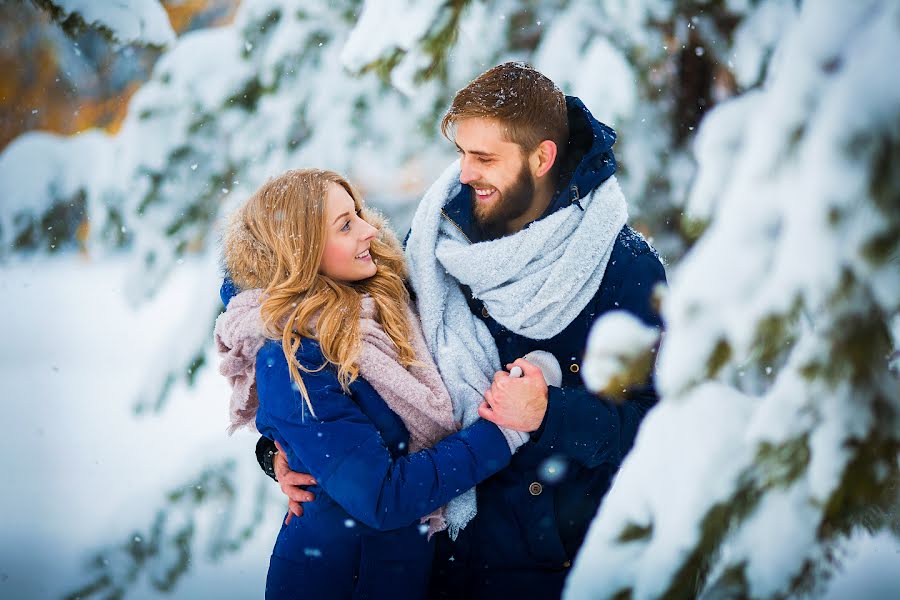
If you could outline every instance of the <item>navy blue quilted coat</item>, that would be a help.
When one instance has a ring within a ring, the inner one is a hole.
[[[661,327],[660,319],[650,299],[655,285],[665,282],[665,272],[657,255],[641,236],[625,225],[618,236],[599,290],[580,314],[559,334],[548,340],[532,340],[513,333],[494,321],[483,305],[466,290],[471,311],[486,323],[498,347],[501,364],[507,364],[535,349],[549,351],[558,359],[563,371],[563,387],[550,389],[548,409],[541,427],[513,458],[510,465],[478,486],[478,513],[452,544],[446,535],[439,536],[431,587],[431,597],[474,598],[520,597],[525,598],[559,598],[565,577],[616,471],[633,443],[640,422],[658,398],[651,383],[633,391],[624,404],[612,404],[586,391],[579,372],[591,324],[609,310],[627,310],[646,324]],[[614,173],[616,166],[612,151],[616,133],[595,119],[579,99],[568,96],[570,140],[558,190],[544,216],[577,202]],[[479,240],[471,209],[468,185],[443,211],[474,243]]]

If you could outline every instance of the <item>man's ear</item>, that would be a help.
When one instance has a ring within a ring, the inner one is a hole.
[[[557,145],[552,140],[543,140],[531,154],[529,161],[533,175],[537,178],[544,176],[551,170],[556,161],[558,153]]]

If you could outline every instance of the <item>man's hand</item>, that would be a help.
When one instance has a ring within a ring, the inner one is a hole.
[[[302,503],[313,501],[316,496],[298,486],[316,485],[316,480],[309,474],[295,472],[289,469],[284,450],[276,440],[275,444],[279,451],[273,458],[273,465],[277,479],[282,491],[289,498],[288,513],[284,523],[288,525],[294,516],[300,517],[303,513]]]
[[[509,373],[502,371],[496,373],[490,389],[484,393],[485,401],[479,407],[478,412],[481,417],[494,423],[517,431],[532,432],[539,428],[546,412],[548,400],[548,388],[541,370],[530,362],[520,358],[506,367],[520,366],[523,373],[522,377],[510,377]]]

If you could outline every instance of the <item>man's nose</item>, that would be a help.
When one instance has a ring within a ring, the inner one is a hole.
[[[464,158],[461,161],[461,170],[459,179],[462,184],[468,184],[479,179],[480,173],[474,167],[471,161]]]

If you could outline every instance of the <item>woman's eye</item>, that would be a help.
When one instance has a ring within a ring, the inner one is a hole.
[[[341,231],[349,231],[350,227],[350,220],[347,220],[343,226],[341,227]]]

